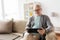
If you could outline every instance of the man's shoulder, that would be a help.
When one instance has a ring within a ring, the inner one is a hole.
[[[33,20],[34,18],[34,16],[32,16],[28,19]]]
[[[46,15],[41,15],[41,17],[49,17]],[[31,16],[30,19],[32,19],[36,16]]]
[[[45,18],[46,20],[50,19],[49,16],[45,15],[42,15],[44,19]]]
[[[50,18],[46,15],[42,15],[43,18],[48,19]]]
[[[46,15],[42,15],[40,16],[49,17]]]
[[[29,17],[32,18],[34,18],[34,16]]]

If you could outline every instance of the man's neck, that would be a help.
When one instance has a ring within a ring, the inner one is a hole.
[[[43,14],[37,14],[37,16],[41,16]]]

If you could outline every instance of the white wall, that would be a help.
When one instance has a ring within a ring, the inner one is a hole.
[[[44,13],[50,17],[52,22],[54,25],[54,26],[59,27],[60,27],[60,20],[59,22],[60,18],[60,17],[55,17],[51,17],[51,13],[54,12],[58,12],[56,13],[60,16],[60,0],[19,0],[19,8],[20,18],[23,19],[24,19],[24,14],[23,16],[24,10],[24,4],[26,3],[37,2],[41,2],[44,12]]]

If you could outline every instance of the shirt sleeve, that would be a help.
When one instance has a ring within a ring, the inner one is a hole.
[[[30,18],[29,19],[27,22],[25,30],[26,29],[31,27],[31,25],[32,17]]]
[[[50,20],[48,16],[47,15],[47,22],[46,20],[47,24],[48,28],[47,26],[46,31],[48,33],[52,31],[54,31],[54,27]]]

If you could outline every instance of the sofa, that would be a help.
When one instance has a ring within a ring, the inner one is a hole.
[[[23,33],[25,32],[26,23],[28,22],[26,20],[13,20],[13,19],[12,20],[0,20],[0,40],[26,40],[24,39],[28,34],[27,35]],[[50,38],[50,36],[52,36],[51,38],[55,37],[55,33],[50,33],[50,35],[49,34],[46,37],[47,40]],[[52,36],[53,34],[54,36]],[[23,37],[23,36],[25,36]],[[24,35],[23,35],[24,34]],[[55,40],[55,39],[54,40]]]
[[[19,40],[16,38],[20,38],[18,39],[20,40],[21,36],[23,36],[23,32],[25,31],[26,21],[24,20],[0,20],[0,40],[16,40],[14,39]]]

